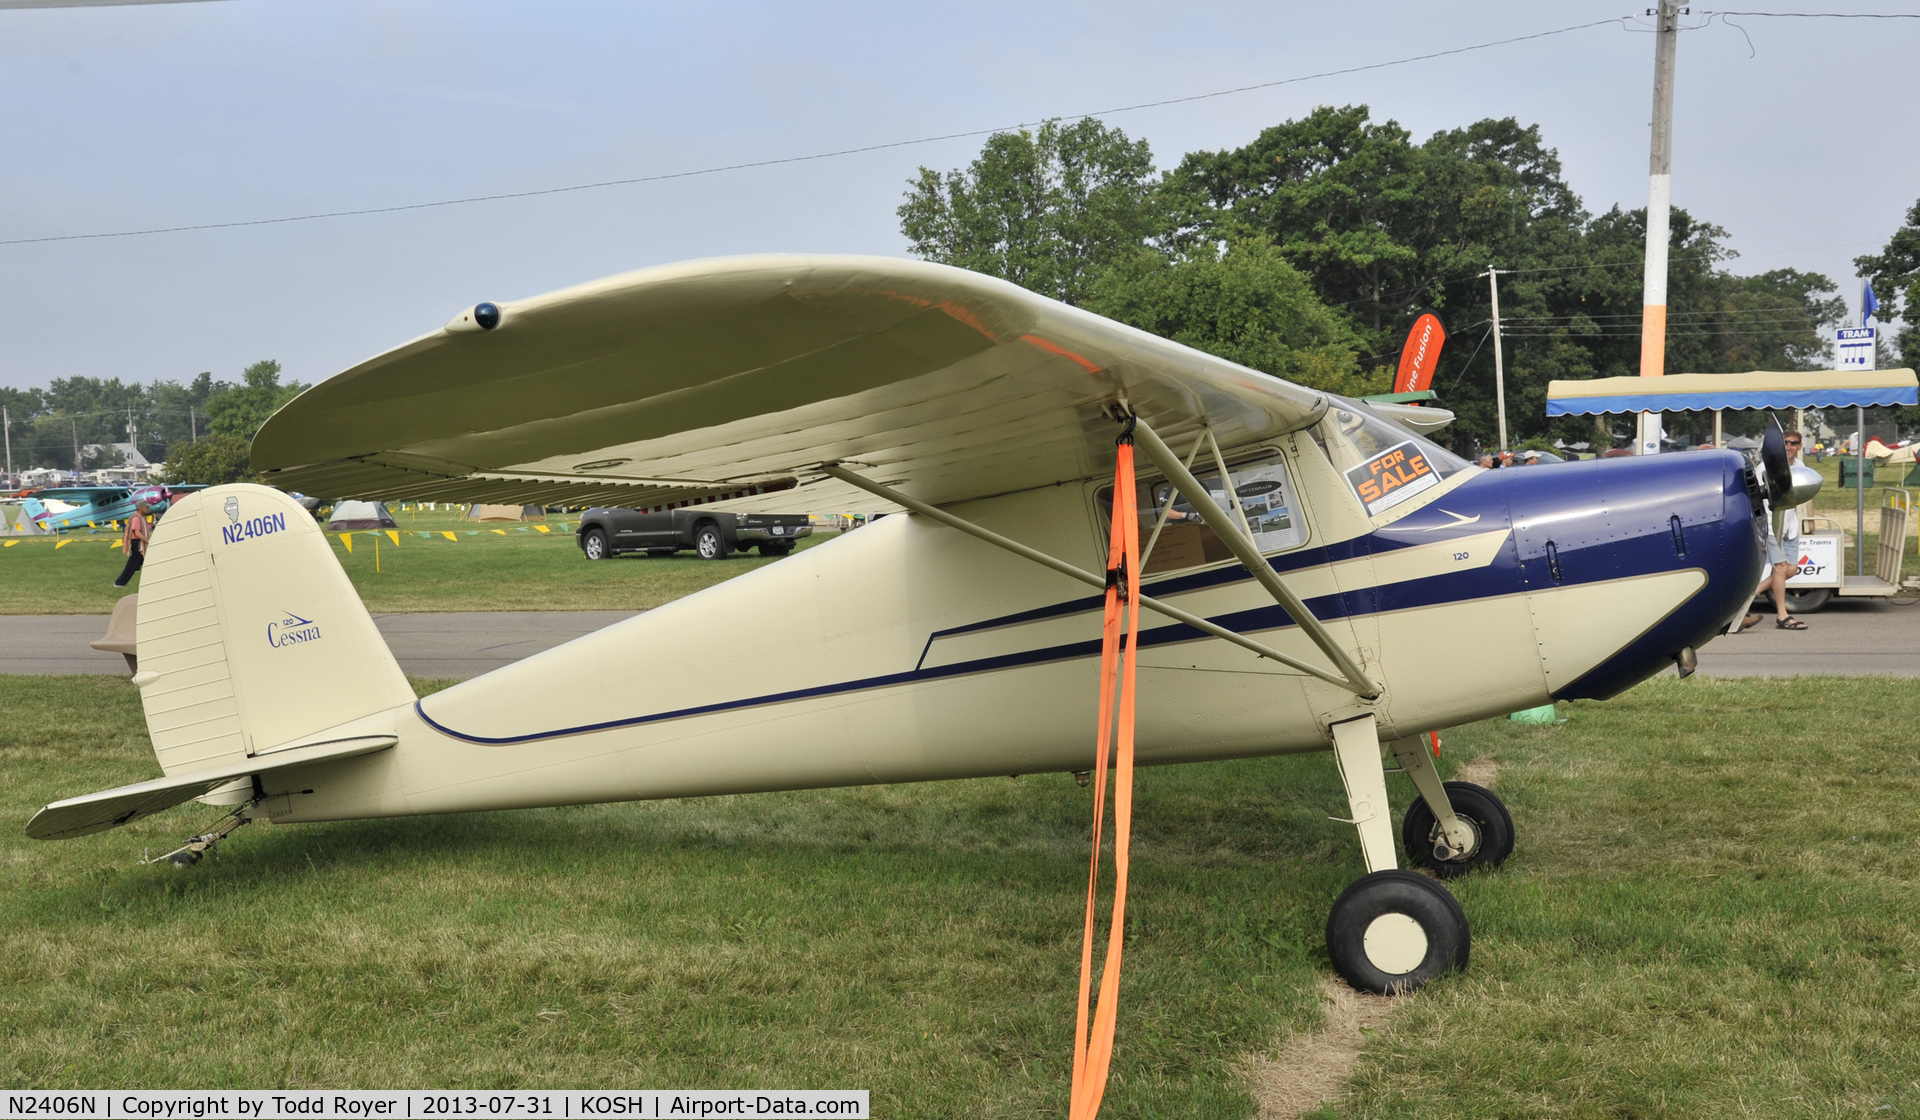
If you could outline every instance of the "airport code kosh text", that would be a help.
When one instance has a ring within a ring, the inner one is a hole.
[[[268,1090],[208,1091],[162,1090],[150,1091],[86,1090],[69,1092],[28,1091],[7,1093],[5,1116],[23,1118],[166,1120],[207,1120],[215,1117],[242,1120],[368,1120],[374,1118],[534,1117],[561,1120],[604,1117],[657,1120],[757,1117],[868,1117],[868,1090],[673,1090],[496,1092],[400,1091],[360,1090],[335,1092]]]

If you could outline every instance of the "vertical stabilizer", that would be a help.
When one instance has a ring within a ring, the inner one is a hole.
[[[216,486],[178,500],[156,526],[141,578],[137,625],[138,677],[150,734],[161,766],[168,774],[240,760],[355,718],[413,702],[413,692],[310,513],[289,496],[261,485]]]

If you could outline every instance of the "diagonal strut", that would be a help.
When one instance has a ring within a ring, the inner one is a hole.
[[[1087,571],[904,494],[890,486],[870,480],[835,463],[824,463],[818,468],[826,474],[914,512],[1099,589],[1108,586],[1105,577]],[[1194,614],[1142,594],[1138,596],[1141,606],[1286,666],[1369,698],[1380,691],[1368,681],[1363,689],[1339,675],[1297,659]],[[1313,617],[1302,607],[1297,614],[1290,606],[1289,613],[1297,620]],[[1355,672],[1360,682],[1367,679]]]

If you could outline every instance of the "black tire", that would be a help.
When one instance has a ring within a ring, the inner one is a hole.
[[[776,557],[788,555],[794,550],[795,546],[792,542],[763,542],[760,546],[760,550],[763,555]]]
[[[609,558],[612,554],[606,535],[602,530],[595,528],[588,531],[581,536],[581,548],[587,560],[596,561]]]
[[[718,560],[726,558],[732,551],[719,527],[712,522],[701,524],[695,531],[695,551],[702,560]]]
[[[1834,588],[1815,588],[1798,590],[1788,587],[1785,592],[1785,597],[1790,613],[1797,614],[1808,614],[1820,611],[1830,602],[1834,594]]]
[[[1511,816],[1503,801],[1489,789],[1470,782],[1450,781],[1443,784],[1456,814],[1467,822],[1476,835],[1476,847],[1464,855],[1445,860],[1437,859],[1434,852],[1435,841],[1440,838],[1438,820],[1423,798],[1416,797],[1403,818],[1402,840],[1410,860],[1415,866],[1429,868],[1438,878],[1451,879],[1477,869],[1498,867],[1508,858],[1514,847],[1515,831]]]
[[[1370,873],[1349,886],[1332,907],[1326,930],[1327,951],[1338,974],[1357,990],[1379,994],[1407,993],[1448,972],[1467,969],[1470,953],[1470,931],[1464,912],[1446,887],[1413,871],[1387,870]]]

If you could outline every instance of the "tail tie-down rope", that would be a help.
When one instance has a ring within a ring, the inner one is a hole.
[[[1140,605],[1134,589],[1140,574],[1139,522],[1134,474],[1134,451],[1130,426],[1117,448],[1105,606],[1093,801],[1092,848],[1077,1006],[1070,1120],[1093,1120],[1099,1111],[1107,1081],[1116,1022],[1128,874],[1134,750],[1136,648]],[[1088,1021],[1106,781],[1111,747],[1114,758],[1114,885],[1106,954],[1090,1032]]]

